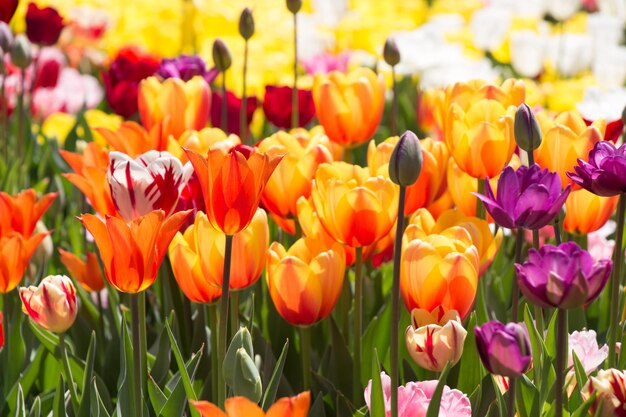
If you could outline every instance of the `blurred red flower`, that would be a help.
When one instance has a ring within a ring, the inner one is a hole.
[[[63,19],[56,9],[49,7],[39,8],[35,3],[29,3],[25,18],[26,26],[26,35],[31,42],[39,45],[50,46],[56,44],[64,26]]]
[[[292,105],[292,94],[293,88],[288,86],[266,86],[263,104],[263,110],[268,120],[276,126],[282,129],[291,129]],[[308,124],[312,120],[315,115],[315,108],[311,90],[298,89],[298,127],[302,127]]]
[[[227,122],[226,133],[240,136],[240,111],[242,103],[242,100],[230,91],[227,91]],[[213,91],[212,94],[211,103],[211,112],[210,116],[211,120],[211,124],[213,127],[222,128],[221,123],[222,99],[222,93]],[[255,96],[247,97],[246,116],[246,125],[249,126],[251,122],[254,112],[258,106],[258,100]]]
[[[18,0],[4,0],[0,2],[0,20],[8,24],[11,20],[17,8],[18,4]]]

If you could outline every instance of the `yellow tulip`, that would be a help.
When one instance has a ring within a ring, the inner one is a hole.
[[[219,149],[226,151],[237,145],[241,144],[240,138],[236,135],[232,134],[228,135],[220,129],[207,127],[198,131],[194,130],[186,130],[180,137],[176,138],[170,136],[168,140],[167,151],[178,158],[184,163],[188,160],[186,153],[183,149],[187,149],[195,152],[203,156],[207,154],[210,149]]]
[[[565,230],[571,233],[583,234],[587,234],[597,230],[603,226],[614,213],[618,200],[618,196],[608,197],[604,197],[598,196],[584,189],[571,191],[565,203],[565,214],[563,226]]]

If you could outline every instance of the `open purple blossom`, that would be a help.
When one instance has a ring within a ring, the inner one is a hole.
[[[486,369],[492,374],[515,378],[520,376],[528,370],[532,357],[529,336],[526,327],[523,323],[507,323],[506,325],[496,320],[494,320],[474,328],[478,353]]]
[[[485,195],[475,194],[485,205],[487,211],[499,226],[511,229],[519,228],[532,229],[539,229],[549,224],[556,217],[567,198],[571,189],[569,184],[563,191],[560,178],[557,173],[550,172],[546,169],[542,170],[536,163],[529,167],[522,166],[515,170],[511,167],[505,167],[498,180],[497,195],[495,195],[488,181],[485,182]]]
[[[575,183],[595,194],[601,196],[612,196],[624,193],[626,192],[626,144],[621,145],[618,149],[611,141],[598,141],[588,155],[588,162],[578,159],[578,165],[574,166],[575,172],[567,172],[566,175]]]
[[[515,265],[516,272],[519,286],[523,294],[531,303],[543,307],[556,307],[566,309],[577,308],[594,300],[599,294],[608,280],[612,266],[611,260],[606,259],[595,262],[591,255],[573,242],[566,242],[557,246],[551,245],[544,245],[540,250],[530,249],[527,262]]]
[[[218,74],[217,69],[213,69],[207,70],[204,60],[198,56],[194,55],[184,55],[184,54],[174,58],[166,58],[162,60],[159,68],[157,71],[157,75],[164,79],[171,78],[178,78],[186,82],[195,76],[202,76],[209,84],[215,79]]]

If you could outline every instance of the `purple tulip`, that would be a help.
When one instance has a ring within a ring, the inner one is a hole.
[[[530,167],[522,166],[515,171],[512,167],[505,167],[498,180],[498,193],[495,197],[488,180],[485,184],[485,195],[475,194],[485,205],[486,209],[497,224],[503,227],[511,229],[519,228],[534,229],[539,229],[547,225],[556,217],[568,196],[571,189],[570,184],[562,191],[560,178],[558,174],[541,169],[538,165],[534,164]]]
[[[156,74],[164,79],[171,78],[179,78],[184,81],[188,81],[195,76],[202,76],[210,84],[217,75],[217,70],[207,70],[205,62],[200,57],[193,55],[181,55],[178,57],[170,59],[167,58],[162,60],[159,68]]]
[[[525,373],[529,368],[531,360],[531,347],[528,332],[526,326],[522,323],[512,323],[504,324],[496,320],[474,327],[475,335],[478,353],[484,366],[490,373],[507,377],[514,378],[518,377]]]
[[[594,147],[589,153],[588,158],[588,162],[578,159],[578,165],[574,167],[575,173],[571,172],[566,173],[569,178],[575,183],[595,194],[601,196],[614,196],[622,193],[626,193],[626,144],[621,145],[618,149],[611,141],[601,141],[596,143]]]
[[[611,260],[606,259],[595,262],[591,255],[573,242],[566,242],[557,246],[551,245],[544,245],[540,250],[530,249],[527,262],[515,265],[519,287],[524,295],[531,303],[543,307],[556,307],[566,309],[579,307],[594,300],[599,294],[608,280],[612,266]]]

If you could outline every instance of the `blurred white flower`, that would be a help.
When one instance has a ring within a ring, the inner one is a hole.
[[[622,0],[597,0],[598,7],[600,12],[610,15],[618,17],[622,22],[626,22],[626,1]]]
[[[580,9],[582,4],[581,0],[546,0],[546,4],[547,12],[551,15],[556,19],[562,21],[567,19]]]
[[[626,88],[616,88],[608,90],[604,90],[596,87],[590,87],[585,90],[583,100],[576,105],[577,109],[586,120],[596,120],[601,118],[609,122],[620,119],[623,110],[626,105]]]
[[[525,77],[532,78],[537,77],[543,68],[544,64],[545,49],[546,41],[545,37],[531,30],[523,30],[521,31],[516,31],[511,34],[510,48],[511,56],[511,63],[516,72]]]
[[[572,77],[585,70],[589,69],[593,56],[592,42],[591,37],[587,34],[579,34],[567,33],[561,35],[549,36],[547,43],[547,56],[556,66],[559,73],[565,77]]]
[[[474,43],[479,49],[487,51],[492,51],[500,47],[505,39],[511,25],[512,16],[510,12],[504,8],[490,7],[475,12],[471,17],[470,26]]]
[[[592,71],[600,86],[607,89],[620,88],[626,81],[626,47],[611,45],[605,45],[595,49],[595,56],[592,63]]]

